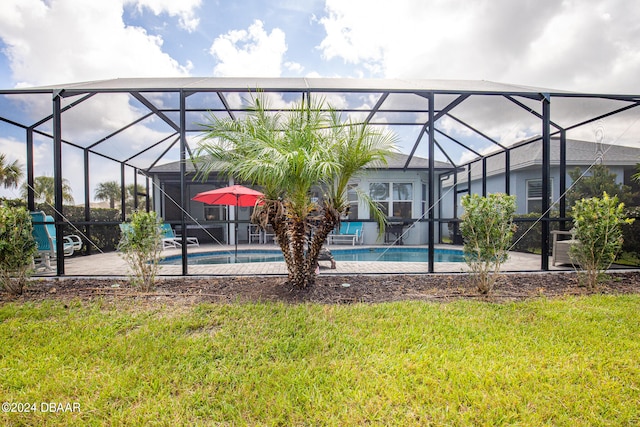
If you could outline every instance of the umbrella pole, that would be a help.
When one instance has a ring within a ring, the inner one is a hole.
[[[235,231],[234,235],[235,247],[235,258],[234,263],[237,263],[238,242],[238,213],[239,215],[238,208],[238,200],[239,196],[237,194],[236,197],[236,205],[234,214],[235,224]]]

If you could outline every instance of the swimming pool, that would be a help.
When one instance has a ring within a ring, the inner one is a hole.
[[[332,254],[337,262],[344,261],[404,262],[428,262],[428,248],[394,247],[387,248],[379,247],[376,248],[333,249]],[[265,250],[239,250],[236,261],[233,251],[225,252],[207,252],[188,255],[188,263],[192,265],[270,262],[283,262],[284,260],[279,250]],[[434,262],[464,262],[463,251],[450,249],[434,249]],[[166,265],[181,265],[181,255],[165,257],[159,264]]]

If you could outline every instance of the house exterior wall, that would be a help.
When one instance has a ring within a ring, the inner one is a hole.
[[[403,228],[404,233],[402,237],[403,244],[412,245],[423,245],[428,243],[428,222],[418,220],[428,218],[428,214],[423,211],[426,202],[423,198],[423,185],[428,186],[428,173],[419,171],[381,170],[377,171],[370,171],[356,179],[351,181],[355,184],[366,194],[370,194],[370,183],[387,183],[392,187],[393,183],[412,183],[412,195],[411,218],[407,220],[413,224]],[[377,223],[370,219],[370,210],[364,201],[358,201],[358,220],[364,221],[363,230],[364,244],[385,244],[385,235],[379,236]],[[436,241],[440,240],[436,229]],[[388,236],[395,240],[396,236]]]
[[[527,182],[530,180],[542,180],[541,172],[539,168],[529,168],[511,172],[510,177],[510,193],[516,196],[517,215],[530,213],[527,208]],[[441,214],[443,218],[452,218],[454,213],[452,180],[448,180],[443,185],[441,190],[443,194],[448,193],[443,200]],[[486,183],[487,194],[505,191],[505,179],[503,174],[487,176]],[[560,195],[560,168],[556,166],[552,166],[550,170],[550,174],[552,194],[552,203],[558,202]],[[622,184],[624,177],[624,167],[620,166],[608,166],[610,172],[616,174],[616,182]],[[471,183],[471,193],[482,194],[482,179],[473,179]],[[457,198],[458,210],[458,217],[464,213],[459,200],[467,193],[460,193]],[[464,182],[459,182],[458,189],[467,189],[466,178]],[[567,172],[566,182],[567,188],[570,188],[572,181]],[[590,167],[586,165],[584,166],[578,166],[583,171]],[[568,172],[577,166],[567,167]]]

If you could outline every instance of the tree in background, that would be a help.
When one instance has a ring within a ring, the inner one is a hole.
[[[96,187],[94,195],[95,199],[101,201],[108,201],[110,209],[114,209],[116,205],[116,202],[119,202],[121,198],[121,185],[116,181],[108,181],[99,183]]]
[[[121,202],[121,184],[116,181],[108,181],[97,184],[94,195],[96,200],[105,201],[109,201],[109,207],[113,209],[120,206]],[[137,196],[138,206],[142,206],[145,202],[146,188],[138,184],[136,188],[135,184],[130,184],[125,187],[125,203],[127,207],[126,211],[131,213],[134,209],[134,198]]]
[[[213,170],[253,185],[260,186],[265,195],[264,203],[254,210],[252,221],[262,226],[271,225],[274,231],[288,269],[288,284],[299,289],[312,286],[315,282],[315,272],[320,251],[328,235],[348,212],[349,204],[347,193],[348,181],[367,165],[384,165],[388,156],[395,152],[396,137],[390,133],[377,130],[365,123],[346,122],[320,100],[305,99],[285,111],[275,111],[266,104],[267,98],[261,95],[251,101],[251,107],[244,118],[237,120],[219,118],[212,114],[208,124],[203,125],[205,136],[199,148],[201,168],[199,177],[205,177]],[[379,219],[380,231],[384,230],[385,219],[378,205],[359,192],[360,197],[368,203],[375,218]],[[322,189],[322,197],[314,198],[313,189]]]
[[[24,177],[24,173],[21,166],[17,160],[9,164],[4,153],[0,153],[0,180],[5,188],[17,188],[19,181]]]
[[[612,196],[616,196],[624,203],[628,205],[632,203],[633,194],[629,186],[616,182],[616,174],[610,172],[606,166],[601,164],[596,164],[591,169],[591,173],[581,178],[582,172],[581,168],[576,168],[568,173],[575,185],[567,193],[566,198],[568,207],[572,207],[580,199],[593,197],[601,197],[605,192]]]
[[[55,194],[55,182],[53,177],[45,176],[34,177],[34,198],[36,202],[43,202],[52,205],[54,204]],[[63,202],[70,204],[74,203],[71,187],[67,179],[62,179],[62,190]],[[26,198],[28,194],[28,188],[26,183],[21,186],[22,197]]]
[[[133,184],[127,185],[125,190],[126,192],[126,201],[125,201],[127,208],[127,212],[133,211],[134,207],[134,198],[137,198],[137,205],[138,207],[142,206],[145,202],[146,189],[138,183],[137,187]]]

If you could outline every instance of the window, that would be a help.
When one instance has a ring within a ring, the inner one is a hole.
[[[393,217],[409,219],[412,217],[413,207],[413,183],[370,183],[370,197],[379,204],[384,214],[389,217]]]
[[[393,217],[410,219],[412,216],[413,194],[413,185],[410,183],[393,183],[393,194],[392,207]]]
[[[369,183],[370,191],[370,195],[371,199],[379,205],[384,215],[388,217],[389,207],[389,183]],[[371,219],[373,216],[371,213]]]
[[[357,192],[358,184],[349,184],[347,188],[347,195],[349,203],[349,211],[348,220],[358,220],[358,196]]]
[[[427,205],[428,201],[427,196],[427,184],[422,183],[422,188],[422,213],[421,211],[422,217],[425,217],[428,211],[428,207]]]
[[[527,180],[527,213],[542,213],[542,179],[534,179],[532,180]],[[552,180],[550,180],[549,197],[549,204],[551,204],[553,199],[552,191],[553,185]]]
[[[222,220],[226,220],[226,206],[218,205],[212,206],[205,206],[204,209],[205,220],[210,221]]]

